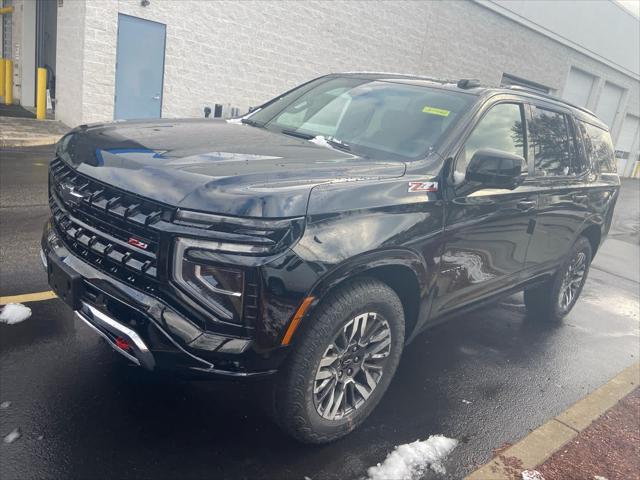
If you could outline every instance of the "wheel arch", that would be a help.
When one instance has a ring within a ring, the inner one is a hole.
[[[592,259],[598,250],[601,243],[602,237],[602,226],[593,222],[588,224],[584,225],[579,234],[578,237],[583,236],[590,242],[592,251]]]
[[[418,322],[422,293],[427,290],[428,280],[428,274],[426,266],[420,255],[409,249],[387,249],[359,255],[338,265],[316,282],[308,294],[316,299],[305,313],[302,319],[302,326],[307,323],[327,295],[347,282],[359,278],[374,278],[389,286],[398,296],[402,303],[405,316],[405,338],[409,339]]]

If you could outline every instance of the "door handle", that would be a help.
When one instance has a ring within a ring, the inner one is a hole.
[[[524,212],[528,211],[532,209],[537,205],[537,201],[521,201],[516,204],[518,209]]]
[[[578,203],[583,203],[588,200],[588,195],[584,195],[576,194],[572,196],[573,200]]]
[[[152,96],[153,100],[160,100],[160,94],[155,95],[153,98]]]

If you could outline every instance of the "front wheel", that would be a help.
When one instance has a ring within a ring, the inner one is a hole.
[[[526,290],[524,294],[525,305],[529,311],[539,316],[544,320],[559,321],[570,312],[580,295],[586,281],[592,257],[592,250],[590,242],[584,237],[579,237],[572,247],[567,257],[554,277],[542,285]]]
[[[362,279],[350,283],[329,295],[321,304],[317,314],[310,318],[291,354],[276,387],[275,410],[276,420],[287,433],[304,443],[323,443],[335,440],[348,434],[364,421],[382,397],[392,378],[399,362],[404,341],[404,316],[401,302],[393,290],[382,282],[371,279]]]

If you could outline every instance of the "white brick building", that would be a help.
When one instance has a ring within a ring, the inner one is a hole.
[[[613,1],[537,1],[471,0],[449,1],[324,1],[82,0],[0,0],[14,6],[12,36],[9,42],[5,17],[3,56],[13,58],[16,51],[15,98],[24,105],[33,106],[33,68],[47,58],[56,78],[56,118],[71,126],[82,123],[112,120],[117,117],[117,75],[125,70],[123,56],[132,54],[135,42],[127,45],[121,37],[123,17],[160,27],[165,42],[154,42],[146,47],[151,51],[161,50],[157,114],[166,117],[201,117],[206,106],[223,105],[223,116],[234,106],[242,111],[304,81],[329,72],[363,70],[406,72],[444,78],[477,78],[486,84],[524,83],[584,105],[609,123],[617,146],[621,173],[630,174],[638,158],[640,113],[640,21]]]

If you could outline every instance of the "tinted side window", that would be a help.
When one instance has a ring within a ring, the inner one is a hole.
[[[523,123],[523,114],[522,105],[505,103],[494,106],[484,115],[468,138],[457,160],[455,171],[456,183],[460,182],[464,177],[469,162],[477,150],[487,148],[500,150],[525,158]],[[522,166],[522,172],[527,173],[526,159]]]
[[[561,113],[532,106],[532,118],[529,127],[531,133],[535,164],[536,175],[543,176],[564,176],[577,173],[573,170],[581,170],[577,157],[574,140],[570,133],[567,117]]]
[[[569,153],[571,161],[570,170],[570,175],[581,175],[587,171],[589,162],[586,157],[586,154],[580,143],[579,139],[580,137],[577,131],[577,120],[571,117],[567,117],[567,123],[568,121],[570,139],[569,140]]]
[[[601,173],[616,173],[616,165],[613,144],[609,133],[605,130],[587,123],[580,121],[578,124],[581,131],[584,142],[586,153],[588,158],[591,162],[595,170]]]

